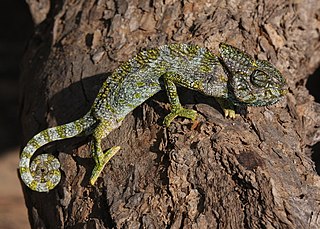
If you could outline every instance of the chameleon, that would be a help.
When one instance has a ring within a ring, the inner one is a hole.
[[[287,92],[286,80],[279,71],[269,61],[255,59],[245,52],[226,43],[220,43],[218,54],[214,54],[207,48],[191,44],[168,44],[139,52],[136,56],[120,65],[103,84],[96,97],[90,110],[81,118],[72,122],[43,130],[34,136],[23,149],[20,157],[19,170],[22,181],[32,190],[40,192],[47,192],[57,186],[61,177],[59,160],[50,154],[40,154],[31,161],[36,151],[41,147],[51,142],[77,136],[92,136],[90,148],[95,164],[90,180],[90,184],[94,185],[108,161],[120,150],[120,146],[114,146],[104,152],[101,146],[101,142],[110,132],[119,127],[126,115],[162,89],[166,91],[171,107],[170,113],[164,117],[163,123],[167,127],[178,116],[195,121],[197,114],[196,110],[184,108],[181,104],[177,92],[177,86],[184,87],[212,97],[217,100],[223,110],[225,117],[230,118],[236,118],[235,106],[265,106],[273,104],[280,100]]]

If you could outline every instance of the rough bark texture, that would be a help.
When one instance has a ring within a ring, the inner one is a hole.
[[[44,1],[28,0],[31,11],[38,26],[26,52],[21,83],[21,120],[24,132],[24,143],[42,129],[75,120],[87,112],[103,80],[118,66],[142,49],[175,42],[190,42],[207,47],[216,52],[219,42],[226,42],[273,63],[287,79],[290,92],[279,104],[269,107],[249,108],[247,113],[240,109],[241,115],[234,120],[224,119],[219,107],[212,99],[184,89],[180,91],[181,101],[199,112],[199,124],[194,128],[189,120],[178,118],[168,129],[162,126],[163,117],[168,113],[168,101],[164,93],[159,93],[128,115],[121,127],[110,134],[104,141],[104,148],[119,144],[123,149],[109,162],[95,187],[89,186],[89,179],[94,163],[88,150],[89,138],[78,138],[58,142],[45,149],[58,157],[62,165],[63,178],[58,187],[48,193],[37,193],[24,188],[25,197],[32,228],[317,228],[320,224],[320,179],[311,156],[311,146],[320,141],[320,107],[305,87],[308,76],[320,65],[320,5],[318,0],[302,1],[272,1],[262,0],[256,1],[236,0],[232,1],[208,0],[187,1],[89,0]]]

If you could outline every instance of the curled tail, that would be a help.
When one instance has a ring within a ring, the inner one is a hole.
[[[47,192],[55,187],[59,183],[61,176],[60,169],[59,171],[60,165],[59,160],[49,154],[41,154],[34,158],[30,164],[31,158],[38,149],[43,146],[50,142],[54,141],[73,137],[81,134],[90,130],[96,121],[94,119],[89,113],[84,116],[84,117],[72,122],[62,125],[55,127],[49,128],[40,132],[31,139],[24,148],[21,154],[20,158],[19,167],[20,175],[24,183],[31,189],[35,191],[42,192]]]

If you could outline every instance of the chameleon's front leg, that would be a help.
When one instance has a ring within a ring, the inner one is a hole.
[[[109,122],[102,120],[94,130],[93,133],[93,139],[91,145],[91,151],[96,164],[92,172],[92,174],[90,180],[91,185],[95,185],[94,184],[108,161],[120,150],[120,146],[115,146],[109,149],[104,153],[102,149],[101,144],[102,139],[108,135],[111,130],[110,126],[110,122]]]
[[[171,111],[164,119],[164,125],[169,126],[172,121],[178,116],[188,118],[194,121],[196,118],[197,113],[195,110],[183,108],[179,100],[178,94],[177,93],[177,89],[175,83],[179,84],[179,78],[182,78],[177,75],[177,74],[169,72],[170,73],[167,73],[163,76],[165,88],[171,105]]]

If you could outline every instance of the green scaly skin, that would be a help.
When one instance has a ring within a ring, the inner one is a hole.
[[[207,49],[195,45],[179,44],[171,44],[141,52],[115,70],[111,77],[106,80],[100,90],[90,110],[83,118],[67,124],[47,129],[34,136],[23,149],[19,166],[22,180],[30,189],[40,192],[47,192],[55,187],[60,181],[59,161],[50,155],[42,154],[37,157],[30,163],[31,158],[40,147],[50,142],[75,136],[92,134],[93,138],[91,145],[92,154],[96,164],[89,182],[94,185],[106,163],[120,150],[120,146],[115,146],[105,152],[101,149],[101,142],[111,131],[120,126],[126,115],[160,90],[165,89],[171,105],[171,111],[164,119],[164,125],[168,126],[178,116],[196,120],[196,111],[182,107],[177,93],[177,86],[185,87],[216,98],[223,110],[226,117],[235,118],[234,105],[263,106],[275,103],[287,92],[285,80],[277,69],[267,61],[255,60],[245,53],[230,45],[220,43],[219,50],[219,55],[214,55]]]

